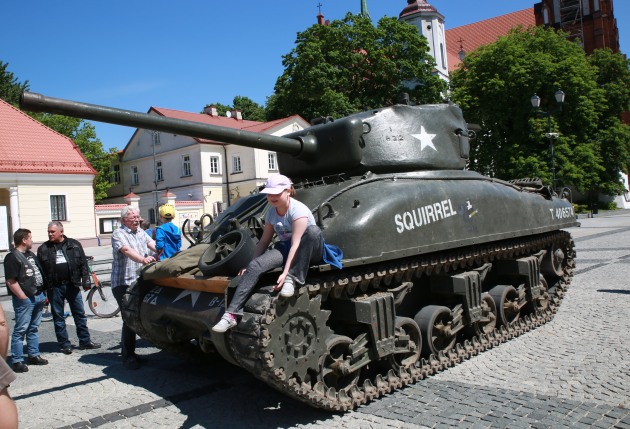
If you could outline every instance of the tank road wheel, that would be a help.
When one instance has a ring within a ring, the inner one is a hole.
[[[230,232],[224,235],[211,244],[201,256],[198,263],[198,267],[205,276],[228,276],[235,275],[251,261],[254,249],[254,244],[249,234],[248,230],[239,229]]]
[[[456,341],[456,335],[451,331],[452,323],[451,311],[448,307],[433,305],[428,305],[420,310],[414,318],[419,327],[422,334],[422,354],[426,356],[433,354],[437,355],[439,351],[447,351],[453,347]]]
[[[497,311],[498,321],[501,326],[508,326],[516,322],[520,318],[519,296],[518,292],[513,286],[507,285],[499,285],[488,291],[494,301]]]
[[[482,315],[480,321],[474,322],[470,333],[474,336],[478,336],[484,334],[489,334],[496,329],[497,321],[497,308],[494,300],[489,293],[484,293],[481,298],[481,307]]]
[[[549,248],[547,253],[544,257],[541,264],[541,272],[544,274],[549,276],[562,277],[564,273],[564,266],[566,263],[566,255],[563,249],[558,247],[554,244],[551,248]]]
[[[418,325],[412,318],[396,317],[395,338],[395,342],[396,350],[405,348],[405,352],[391,354],[387,357],[389,365],[398,374],[401,368],[408,368],[415,364],[420,358],[422,350],[422,334]]]
[[[361,371],[359,369],[352,372],[350,369],[352,355],[350,347],[353,342],[351,338],[345,336],[333,335],[326,340],[327,353],[321,359],[320,369],[319,374],[320,380],[325,386],[326,390],[333,387],[337,391],[345,390],[347,391],[352,387],[357,385]]]

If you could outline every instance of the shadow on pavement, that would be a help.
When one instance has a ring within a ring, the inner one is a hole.
[[[94,423],[114,421],[150,413],[159,408],[176,407],[185,419],[180,428],[204,427],[229,427],[276,428],[310,423],[330,418],[333,414],[312,408],[279,393],[244,370],[228,363],[219,357],[210,355],[202,362],[191,362],[163,351],[148,353],[143,348],[155,349],[141,339],[137,351],[142,358],[142,367],[137,370],[128,370],[123,367],[119,352],[104,352],[87,354],[80,357],[80,362],[102,366],[105,375],[128,385],[133,385],[154,394],[157,398],[148,402],[146,393],[139,391],[137,397],[146,402],[136,405],[133,398],[129,398],[130,407],[90,419]]]
[[[630,290],[624,290],[606,289],[598,289],[597,292],[613,293],[618,294],[630,294]]]

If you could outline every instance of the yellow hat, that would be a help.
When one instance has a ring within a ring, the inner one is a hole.
[[[165,204],[159,207],[159,215],[167,219],[173,219],[175,216],[175,210],[173,206],[169,204]]]

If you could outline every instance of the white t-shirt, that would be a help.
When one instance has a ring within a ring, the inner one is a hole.
[[[289,207],[287,211],[284,215],[279,215],[274,207],[270,208],[265,217],[266,223],[273,225],[275,233],[276,233],[280,241],[284,241],[291,240],[292,232],[292,222],[303,217],[307,218],[307,226],[316,225],[315,220],[311,212],[306,205],[297,200],[290,198],[289,203]]]

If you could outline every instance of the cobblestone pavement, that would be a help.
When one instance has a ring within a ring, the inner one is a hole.
[[[400,428],[451,427],[552,428],[561,427],[630,428],[630,322],[627,316],[630,303],[630,214],[581,220],[582,228],[572,228],[578,253],[578,269],[560,310],[550,323],[466,361],[455,367],[345,414],[330,414],[298,403],[271,389],[245,372],[218,359],[192,364],[154,348],[140,340],[138,352],[147,358],[139,371],[126,371],[121,367],[119,341],[120,319],[90,319],[89,324],[94,340],[104,343],[102,350],[76,351],[70,355],[61,354],[55,342],[51,321],[42,323],[42,353],[51,363],[46,366],[31,366],[28,373],[20,374],[10,389],[19,409],[21,428],[99,427],[109,428],[198,428],[231,426],[241,428],[293,427],[304,428]],[[11,320],[11,303],[5,299],[1,302]],[[72,326],[69,332],[76,343],[76,335]]]

